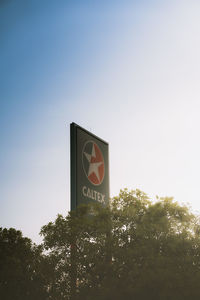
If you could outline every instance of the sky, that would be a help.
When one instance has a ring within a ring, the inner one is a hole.
[[[151,0],[129,1],[107,0],[97,1],[59,0],[30,1],[20,0],[1,0],[0,5],[0,200],[0,227],[14,227],[37,243],[41,242],[40,227],[55,219],[58,213],[66,215],[70,208],[70,123],[75,122],[108,142],[110,155],[110,189],[111,197],[118,195],[121,188],[140,189],[153,199],[157,196],[172,196],[180,203],[188,203],[196,213],[200,210],[200,140],[199,136],[200,122],[200,2],[196,0],[169,0],[161,1]]]

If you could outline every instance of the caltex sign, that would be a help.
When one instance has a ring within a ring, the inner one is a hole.
[[[72,122],[70,129],[71,133],[71,210],[75,209],[78,205],[89,202],[94,201],[107,205],[109,200],[109,172],[108,149],[108,143]]]

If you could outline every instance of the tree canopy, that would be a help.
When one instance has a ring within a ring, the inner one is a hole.
[[[66,216],[58,215],[55,221],[42,227],[43,244],[38,246],[32,243],[30,239],[23,237],[21,232],[15,229],[0,228],[0,298],[6,300],[30,300],[34,299],[43,300],[124,300],[158,300],[200,299],[200,229],[199,216],[193,214],[188,207],[177,203],[171,198],[158,198],[154,202],[149,199],[146,194],[138,190],[132,191],[125,190],[120,191],[119,195],[111,200],[109,207],[104,207],[98,203],[79,206],[76,210],[71,212]]]
[[[48,224],[40,230],[44,238],[44,246],[52,263],[53,272],[49,285],[49,289],[52,299],[107,299],[111,300],[132,299],[138,300],[149,299],[200,299],[199,283],[200,279],[200,243],[199,234],[200,230],[198,217],[191,213],[188,207],[180,205],[171,198],[159,198],[155,203],[149,200],[146,194],[138,190],[134,191],[129,191],[125,189],[111,201],[110,207],[103,207],[97,204],[82,205],[66,217],[59,215],[55,221]],[[75,288],[72,284],[76,278]]]
[[[13,228],[8,229],[4,228],[0,228],[0,298],[6,300],[32,300],[39,299],[43,300],[47,299],[47,289],[46,280],[44,274],[46,268],[44,262],[44,257],[42,254],[42,248],[33,244],[29,238],[23,237],[21,231],[17,230]]]

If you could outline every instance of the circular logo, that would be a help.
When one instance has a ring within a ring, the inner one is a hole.
[[[83,167],[85,174],[89,181],[94,185],[100,185],[102,182],[104,178],[104,168],[105,170],[104,163],[104,159],[102,153],[100,149],[95,142],[91,141],[87,141],[84,145],[82,153],[82,157]]]

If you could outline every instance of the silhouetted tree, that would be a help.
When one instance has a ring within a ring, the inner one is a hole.
[[[199,235],[200,229],[198,219],[187,207],[180,205],[171,198],[159,198],[156,203],[151,202],[145,194],[138,190],[134,191],[122,190],[120,194],[111,201],[110,207],[103,207],[97,204],[92,204],[81,206],[75,211],[70,213],[66,218],[59,214],[55,221],[48,224],[42,228],[41,233],[44,238],[44,246],[48,252],[48,258],[51,263],[51,270],[49,278],[49,291],[51,299],[57,300],[72,299],[82,299],[86,300],[97,299],[112,300],[131,299],[140,300],[151,299],[158,300],[200,299],[200,240]],[[73,276],[71,270],[75,271],[76,283],[76,293],[72,296],[70,292],[70,281]]]
[[[44,273],[46,273],[46,268],[44,258],[42,254],[42,248],[33,244],[30,239],[23,237],[21,232],[13,228],[8,229],[4,228],[0,228],[0,299],[5,300],[32,300],[39,299],[43,300],[47,299],[47,283],[45,278]]]

